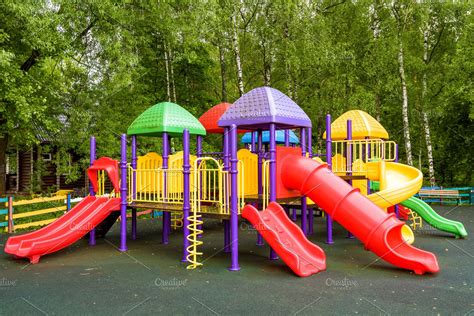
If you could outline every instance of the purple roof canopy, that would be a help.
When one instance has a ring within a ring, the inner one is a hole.
[[[283,93],[273,88],[267,87],[260,87],[252,90],[240,97],[221,117],[217,124],[222,127],[229,126],[233,124],[246,129],[251,129],[268,128],[270,123],[275,123],[278,128],[287,128],[310,127],[312,126],[311,120],[307,115],[296,103]]]

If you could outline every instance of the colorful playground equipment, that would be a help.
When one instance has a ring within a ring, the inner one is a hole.
[[[327,235],[326,243],[333,244],[333,220],[349,231],[349,236],[358,238],[366,248],[393,265],[419,274],[437,272],[439,268],[436,257],[431,253],[413,247],[414,237],[413,230],[419,227],[416,214],[438,229],[463,237],[468,235],[461,223],[448,220],[438,215],[425,203],[413,197],[422,187],[422,173],[415,168],[398,163],[397,143],[388,140],[389,134],[376,120],[363,111],[349,111],[331,123],[330,114],[326,117],[325,154],[313,154],[311,120],[297,104],[278,90],[262,86],[246,93],[233,104],[221,103],[211,108],[198,119],[178,105],[170,102],[158,103],[145,111],[129,126],[127,133],[131,138],[131,160],[127,156],[127,135],[121,135],[121,162],[105,157],[97,159],[95,139],[91,138],[91,165],[87,173],[91,183],[90,195],[60,218],[38,231],[9,238],[4,251],[18,257],[29,258],[32,263],[37,263],[41,256],[61,249],[88,234],[90,245],[94,245],[97,238],[103,237],[120,217],[120,251],[127,251],[127,210],[131,212],[131,240],[137,237],[137,209],[152,209],[162,211],[162,243],[167,244],[172,230],[183,229],[183,247],[181,259],[190,270],[201,266],[205,218],[221,218],[224,228],[224,251],[230,253],[230,271],[239,270],[239,218],[247,219],[257,230],[257,245],[263,245],[263,238],[271,246],[270,259],[282,259],[298,276],[307,276],[326,269],[325,253],[321,248],[309,241],[307,236],[313,233],[314,210],[319,207],[325,212]],[[150,152],[138,158],[137,149],[140,137],[161,137],[162,153]],[[202,139],[209,133],[222,135],[222,151],[203,153]],[[182,140],[182,151],[171,153],[170,137]],[[106,176],[110,181],[114,191],[105,193]],[[238,134],[246,133],[240,141],[247,147],[238,150]],[[195,136],[196,152],[191,154],[191,136]],[[301,212],[301,227],[295,223],[297,209]],[[411,220],[410,226],[398,218]]]

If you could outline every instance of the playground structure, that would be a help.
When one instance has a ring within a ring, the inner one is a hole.
[[[181,259],[190,270],[202,265],[200,262],[204,217],[221,218],[224,228],[224,251],[230,253],[230,271],[239,270],[238,252],[239,246],[238,222],[240,217],[249,220],[257,230],[257,244],[262,246],[264,238],[271,247],[270,259],[281,258],[298,276],[307,276],[326,269],[325,255],[323,250],[309,241],[306,236],[313,233],[314,209],[319,206],[326,213],[327,243],[333,244],[332,222],[337,221],[370,250],[389,263],[419,274],[437,272],[439,268],[435,255],[409,245],[414,242],[413,230],[396,216],[412,220],[412,228],[416,229],[420,222],[416,214],[435,227],[464,238],[467,234],[462,224],[442,218],[425,203],[413,197],[422,187],[422,173],[415,168],[398,163],[398,149],[396,143],[388,140],[388,134],[378,122],[363,111],[349,111],[331,123],[330,114],[326,118],[326,154],[314,155],[312,148],[312,123],[304,111],[294,102],[280,91],[267,87],[253,89],[232,104],[221,103],[208,110],[199,120],[177,104],[165,102],[154,105],[136,118],[126,132],[131,138],[131,160],[127,159],[127,135],[121,135],[121,162],[105,157],[96,159],[96,143],[92,136],[88,175],[91,182],[90,195],[62,217],[51,224],[35,232],[10,238],[5,247],[5,252],[37,262],[42,255],[61,249],[88,234],[90,245],[94,245],[97,238],[104,236],[113,224],[120,218],[120,251],[127,251],[127,210],[131,210],[131,239],[137,239],[137,213],[139,209],[154,209],[162,211],[162,242],[167,245],[172,228],[183,230],[183,251]],[[137,151],[139,137],[160,137],[162,141],[161,155],[152,151],[138,158]],[[222,151],[207,153],[202,150],[203,137],[210,133],[222,135]],[[183,151],[170,153],[170,137],[182,140]],[[299,208],[301,216],[301,229],[286,215],[291,208],[293,220]],[[246,133],[242,139],[248,148],[238,150],[238,133]],[[107,194],[104,189],[106,174],[112,183],[113,191]],[[195,136],[196,152],[191,154],[191,136]],[[402,217],[397,206],[400,202],[404,207]],[[293,130],[299,130],[300,138],[296,137]]]

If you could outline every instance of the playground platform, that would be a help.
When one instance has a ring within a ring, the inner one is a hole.
[[[450,235],[424,226],[423,230],[416,232],[416,245],[423,249],[436,253],[441,269],[440,274],[417,276],[410,272],[393,267],[362,247],[359,241],[347,238],[343,229],[335,223],[335,245],[329,246],[322,242],[325,238],[324,222],[319,219],[315,221],[315,235],[308,237],[327,252],[328,270],[307,278],[297,278],[282,261],[268,261],[269,247],[255,247],[256,232],[247,222],[240,222],[240,263],[242,270],[236,274],[221,268],[229,264],[228,254],[223,252],[222,227],[218,219],[207,219],[204,238],[205,268],[190,271],[183,268],[187,264],[176,261],[182,255],[182,233],[172,232],[168,246],[161,244],[161,219],[149,220],[139,220],[138,240],[129,242],[129,252],[123,253],[117,252],[120,236],[118,224],[114,226],[106,239],[98,239],[96,247],[89,247],[86,240],[81,240],[69,247],[43,258],[40,265],[31,265],[25,260],[16,260],[3,253],[0,257],[0,292],[2,304],[2,314],[98,314],[103,315],[132,314],[192,314],[207,315],[256,313],[261,314],[399,314],[403,313],[424,314],[454,314],[467,315],[474,312],[473,292],[474,280],[474,243],[468,239],[455,239]],[[433,206],[442,215],[463,222],[469,232],[474,231],[473,206]],[[2,234],[0,242],[2,250],[8,235]]]

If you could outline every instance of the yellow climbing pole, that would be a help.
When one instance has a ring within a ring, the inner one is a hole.
[[[188,218],[190,224],[188,226],[190,233],[187,238],[190,244],[187,248],[188,255],[187,255],[186,259],[189,263],[186,269],[194,269],[198,267],[204,265],[200,262],[198,262],[198,256],[202,256],[204,254],[198,251],[198,247],[204,243],[197,238],[204,232],[198,226],[203,224],[203,222],[200,215],[193,208],[192,214]]]
[[[171,212],[171,225],[174,230],[176,230],[179,228],[183,227],[183,213],[179,212]]]

